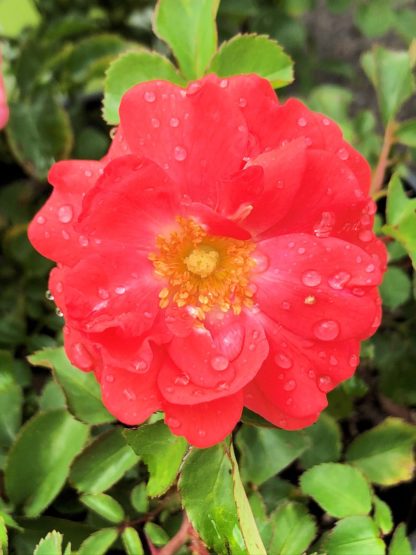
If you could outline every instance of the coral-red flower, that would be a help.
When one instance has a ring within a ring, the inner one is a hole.
[[[34,219],[29,231],[31,242],[43,255],[59,263],[50,276],[50,289],[65,318],[65,348],[72,363],[84,371],[93,371],[101,386],[104,405],[121,421],[132,426],[146,420],[153,412],[163,410],[169,428],[198,447],[208,447],[232,432],[244,405],[283,429],[298,429],[312,424],[327,404],[327,393],[356,371],[360,341],[373,333],[380,322],[380,302],[377,290],[385,264],[384,249],[372,232],[374,204],[368,197],[370,170],[364,159],[344,140],[336,124],[293,99],[280,105],[269,83],[252,74],[221,80],[212,75],[183,89],[168,82],[156,81],[136,85],[123,96],[120,109],[120,123],[107,156],[101,161],[61,161],[52,167],[49,177],[55,191]]]

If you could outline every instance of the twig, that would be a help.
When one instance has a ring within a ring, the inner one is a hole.
[[[387,169],[390,151],[392,146],[394,142],[394,132],[396,127],[396,123],[392,120],[387,124],[384,135],[383,143],[379,158],[378,163],[373,175],[371,187],[371,191],[373,195],[377,194],[381,189],[383,187],[386,169]]]
[[[162,549],[157,552],[156,551],[157,555],[173,555],[189,540],[190,536],[190,532],[191,526],[188,517],[184,512],[183,520],[181,525],[177,533],[171,539]]]

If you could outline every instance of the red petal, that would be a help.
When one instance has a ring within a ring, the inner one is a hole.
[[[311,425],[318,419],[319,413],[303,418],[299,418],[291,417],[279,410],[274,403],[269,400],[258,386],[257,382],[251,382],[244,390],[244,405],[267,420],[280,428],[291,430],[295,430],[302,429]]]
[[[173,434],[183,436],[193,445],[200,448],[205,448],[210,447],[225,439],[231,433],[241,416],[243,404],[243,396],[242,391],[224,398],[192,406],[186,405],[181,405],[164,402],[163,407],[166,416],[165,420],[170,429]]]
[[[129,425],[139,424],[143,422],[153,413],[161,409],[162,407],[161,399],[157,388],[156,381],[160,363],[160,357],[156,356],[150,369],[145,373],[137,373],[131,372],[119,367],[104,367],[102,373],[100,381],[102,390],[103,402],[109,412],[122,422]]]
[[[254,277],[254,281],[258,288],[256,296],[260,309],[272,318],[300,336],[328,341],[367,337],[371,332],[371,326],[377,312],[376,295],[376,286],[381,282],[381,273],[373,258],[360,248],[335,238],[319,239],[303,234],[294,234],[266,240],[259,244],[260,253],[267,259],[268,269]]]
[[[166,361],[161,370],[158,382],[163,396],[172,403],[197,404],[201,402],[201,396],[205,401],[227,396],[238,391],[255,376],[268,353],[268,346],[262,326],[258,321],[243,314],[238,317],[221,313],[217,315],[210,315],[211,320],[206,322],[207,329],[203,330],[194,329],[188,337],[174,337],[168,349],[173,362]]]
[[[82,202],[85,195],[94,185],[102,171],[102,166],[100,162],[84,160],[60,161],[52,166],[48,178],[54,189],[48,200],[31,222],[28,232],[29,238],[34,247],[44,256],[61,263],[72,265],[82,257],[87,246],[88,239],[79,234],[74,228],[82,208]]]
[[[121,125],[128,143],[133,152],[151,159],[161,166],[177,184],[181,186],[183,193],[190,195],[193,200],[216,203],[216,183],[219,178],[232,173],[240,168],[247,141],[247,130],[244,119],[237,108],[220,87],[206,80],[192,84],[185,90],[168,82],[156,81],[139,84],[128,91],[121,100],[120,111]]]

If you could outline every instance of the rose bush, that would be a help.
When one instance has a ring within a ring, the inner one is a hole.
[[[245,406],[283,429],[297,429],[313,424],[327,404],[327,393],[353,374],[358,364],[360,341],[372,335],[380,323],[380,301],[377,289],[385,267],[385,250],[372,231],[375,206],[368,196],[371,169],[361,155],[345,142],[338,126],[323,115],[311,111],[294,98],[280,105],[269,83],[253,74],[223,79],[211,75],[183,89],[162,80],[136,85],[122,97],[119,123],[108,154],[100,161],[72,160],[55,163],[48,176],[54,192],[30,224],[29,237],[38,252],[58,263],[50,277],[49,289],[65,319],[64,338],[68,357],[79,369],[95,372],[107,409],[121,421],[132,426],[143,421],[161,409],[172,432],[201,448],[216,444],[232,431]]]

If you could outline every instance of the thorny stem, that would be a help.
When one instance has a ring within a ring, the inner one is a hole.
[[[371,187],[371,191],[373,195],[377,195],[381,189],[384,183],[385,174],[388,164],[389,154],[392,146],[394,142],[394,132],[396,128],[396,124],[394,120],[388,122],[385,130],[382,148],[380,153],[379,160],[373,175]]]
[[[151,552],[152,555],[175,555],[179,549],[189,541],[190,541],[190,547],[193,555],[209,555],[208,551],[196,532],[193,528],[185,512],[184,511],[182,523],[178,531],[164,547],[159,550],[148,541]]]

